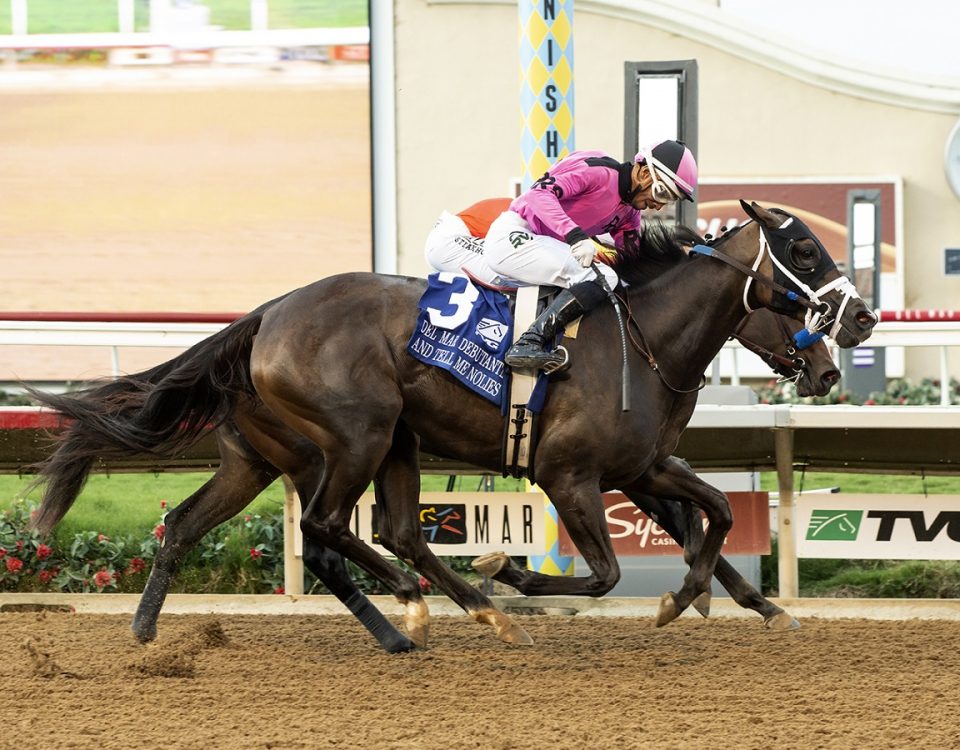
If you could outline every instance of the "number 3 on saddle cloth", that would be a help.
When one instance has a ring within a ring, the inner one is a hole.
[[[423,363],[444,369],[467,388],[500,406],[502,415],[507,413],[508,389],[506,385],[507,368],[503,359],[513,340],[513,318],[509,298],[501,292],[473,284],[467,276],[441,271],[428,276],[428,287],[418,303],[419,313],[416,326],[407,347],[408,352]],[[539,379],[527,407],[535,414],[542,410],[546,394],[547,377],[543,376]]]

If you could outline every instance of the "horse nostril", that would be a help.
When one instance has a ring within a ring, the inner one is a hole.
[[[872,326],[877,323],[877,316],[868,310],[862,310],[856,314],[855,318],[857,323],[863,327]]]
[[[832,386],[840,380],[841,376],[840,372],[835,369],[826,371],[821,377],[821,381],[828,386]]]

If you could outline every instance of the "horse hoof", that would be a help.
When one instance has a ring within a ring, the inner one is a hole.
[[[408,637],[412,644],[413,648],[426,650],[428,640],[429,628],[429,624],[417,625],[408,625],[406,627]]]
[[[429,611],[425,601],[419,600],[407,602],[403,619],[405,629],[409,638],[417,648],[426,649],[430,622]]]
[[[505,567],[509,564],[509,558],[504,552],[495,552],[482,555],[474,559],[471,563],[471,567],[479,574],[489,578],[493,578],[497,574]]]
[[[675,597],[676,595],[672,592],[666,592],[661,597],[656,619],[655,623],[656,627],[662,627],[675,619],[680,615],[681,611],[676,602]]]
[[[513,624],[502,632],[498,633],[498,637],[504,642],[513,645],[533,645],[534,642],[531,636],[522,628],[515,624]]]
[[[701,614],[704,618],[708,618],[710,613],[710,609],[712,598],[712,593],[708,591],[702,593],[693,600],[692,605],[697,612]]]
[[[137,641],[142,644],[146,644],[155,640],[157,635],[157,630],[155,626],[149,627],[138,627],[135,623],[131,628],[132,633]]]
[[[801,627],[799,621],[785,611],[764,620],[764,624],[766,628],[773,631],[782,632],[796,630]]]
[[[398,633],[397,635],[386,641],[381,644],[385,651],[392,654],[409,652],[414,650],[418,647],[412,640]],[[426,632],[422,635],[426,640]]]

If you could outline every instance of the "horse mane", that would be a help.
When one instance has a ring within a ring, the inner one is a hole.
[[[619,251],[611,265],[622,281],[631,286],[638,287],[649,283],[680,263],[690,261],[685,248],[695,244],[701,244],[705,241],[696,232],[682,225],[668,226],[658,219],[644,224],[638,243],[628,243]]]

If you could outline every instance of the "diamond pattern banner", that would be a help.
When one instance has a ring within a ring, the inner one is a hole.
[[[520,28],[521,100],[521,147],[523,160],[522,189],[526,190],[555,162],[575,149],[574,106],[573,8],[575,0],[518,0]]]
[[[544,494],[543,498],[544,508],[545,555],[531,555],[527,557],[528,569],[534,571],[548,575],[556,575],[573,576],[575,564],[574,557],[560,555],[559,523],[556,509]]]

